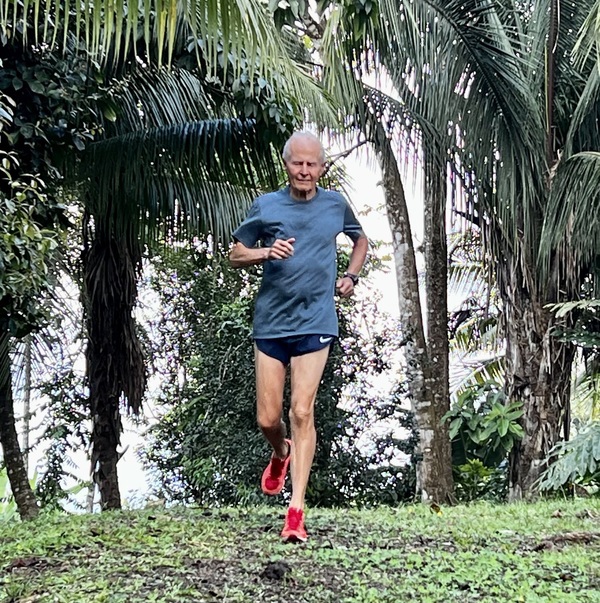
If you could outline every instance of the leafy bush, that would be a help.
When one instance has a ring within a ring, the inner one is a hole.
[[[153,469],[160,484],[160,495],[168,499],[214,505],[268,503],[257,486],[270,450],[256,425],[255,405],[254,361],[251,331],[254,295],[258,285],[258,271],[232,271],[222,255],[212,255],[206,245],[200,245],[197,249],[157,261],[153,283],[165,312],[152,330],[158,334],[154,361],[162,376],[160,403],[163,417],[148,433],[149,444],[143,454],[144,461]],[[415,438],[410,417],[399,405],[400,389],[393,400],[380,400],[363,380],[365,374],[379,374],[389,366],[392,334],[373,338],[368,345],[352,320],[362,311],[366,320],[377,321],[374,305],[362,308],[355,302],[345,303],[339,317],[342,337],[334,348],[324,373],[316,404],[317,450],[306,500],[312,506],[333,506],[404,500],[414,494],[413,466],[402,462],[414,452]],[[401,436],[393,432],[398,422],[404,422],[405,428]],[[399,442],[405,435],[405,454],[399,459]],[[356,447],[361,438],[375,443],[368,447]],[[348,384],[355,384],[348,396]]]
[[[505,396],[498,383],[491,380],[479,385],[466,388],[459,395],[457,401],[443,419],[449,421],[449,434],[452,441],[452,456],[457,497],[461,500],[472,500],[476,498],[486,498],[503,499],[506,494],[506,461],[508,454],[516,442],[522,438],[523,430],[518,421],[523,413],[520,403],[507,403]]]
[[[570,441],[559,442],[551,451],[546,462],[548,466],[541,476],[538,482],[539,489],[543,491],[554,491],[574,485],[590,487],[597,492],[600,485],[600,422],[596,421],[588,425]]]
[[[458,500],[465,501],[470,501],[482,499],[494,500],[496,501],[505,500],[508,492],[508,488],[507,471],[508,465],[507,461],[503,461],[499,467],[488,467],[482,463],[479,459],[469,459],[465,464],[453,467],[453,472],[455,484],[455,494]]]

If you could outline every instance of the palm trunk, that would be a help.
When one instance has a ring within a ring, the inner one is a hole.
[[[443,396],[443,391],[434,396],[431,388],[438,384],[433,375],[434,368],[430,362],[423,323],[417,270],[409,216],[402,181],[394,154],[383,128],[379,124],[375,138],[375,145],[382,171],[382,180],[389,223],[391,228],[398,287],[400,325],[404,337],[407,385],[418,428],[420,460],[417,466],[417,494],[423,502],[445,502],[452,497],[451,459],[449,451],[449,441],[445,442],[439,419],[441,415],[436,407],[439,396]]]
[[[450,409],[449,376],[448,303],[448,262],[446,224],[446,182],[442,168],[445,164],[445,153],[442,153],[439,161],[425,161],[425,256],[426,264],[425,275],[427,306],[427,348],[430,369],[428,379],[428,389],[431,393],[431,409],[432,435],[430,445],[431,465],[436,483],[437,501],[453,499],[452,455],[450,438],[447,424],[441,420]]]
[[[36,499],[30,484],[22,453],[19,446],[18,436],[15,423],[10,366],[9,343],[9,334],[3,330],[0,334],[0,442],[2,446],[4,461],[11,488],[20,516],[24,520],[31,519],[37,516],[39,512]]]
[[[98,486],[100,494],[102,510],[115,509],[121,508],[121,497],[118,479],[117,464],[119,458],[118,447],[120,443],[121,422],[119,408],[119,401],[117,397],[103,395],[96,387],[94,392],[90,387],[90,397],[92,401],[92,464],[94,481]],[[93,359],[93,353],[88,353],[88,358]]]
[[[501,288],[504,300],[506,321],[506,383],[507,399],[512,402],[522,401],[524,414],[521,421],[525,434],[521,442],[510,453],[509,500],[531,499],[535,497],[535,483],[543,468],[543,463],[552,447],[560,440],[568,418],[571,367],[574,355],[573,346],[560,342],[550,334],[553,324],[552,315],[544,308],[544,304],[531,296],[518,282],[518,270],[514,268],[505,272],[503,282],[508,285]]]

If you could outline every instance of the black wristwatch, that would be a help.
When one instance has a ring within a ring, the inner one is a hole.
[[[358,285],[359,279],[358,275],[347,272],[343,274],[343,278],[347,278],[346,277],[351,279],[353,283],[353,287],[354,286]]]

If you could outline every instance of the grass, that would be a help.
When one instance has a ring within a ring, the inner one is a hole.
[[[309,510],[306,522],[311,538],[306,545],[285,545],[278,540],[283,518],[283,508],[213,509],[151,509],[88,515],[45,514],[33,523],[0,523],[0,603],[117,603],[176,602],[395,603],[512,602],[600,603],[600,499],[505,505],[480,504],[443,508],[440,515],[421,505],[363,510]]]

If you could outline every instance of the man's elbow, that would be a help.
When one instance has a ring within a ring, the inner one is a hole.
[[[366,235],[361,235],[357,240],[355,246],[359,247],[361,250],[368,251],[369,247],[369,241]]]

